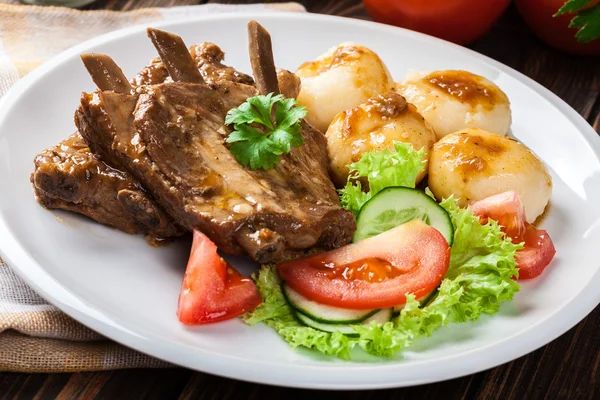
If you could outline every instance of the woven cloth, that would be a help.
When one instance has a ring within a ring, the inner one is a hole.
[[[141,367],[163,367],[171,365],[110,341],[67,316],[54,306],[47,303],[16,276],[9,266],[0,259],[0,371],[42,372],[66,372],[89,371]],[[0,97],[20,78],[51,57],[72,46],[98,35],[129,26],[160,20],[194,16],[207,13],[241,11],[305,11],[303,7],[295,2],[282,4],[228,5],[213,4],[167,8],[149,8],[126,12],[100,11],[79,11],[66,8],[0,5]]]

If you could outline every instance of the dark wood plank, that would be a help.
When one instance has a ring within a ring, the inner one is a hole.
[[[506,365],[484,372],[487,376],[478,393],[480,399],[494,394],[497,398],[510,399],[533,398],[531,399],[558,398],[580,399],[591,398],[598,394],[599,376],[593,369],[593,365],[597,363],[597,358],[600,351],[600,344],[597,338],[589,333],[598,328],[600,321],[600,310],[597,309],[580,324],[558,339],[541,349]]]
[[[325,392],[282,388],[237,381],[182,369],[132,370],[71,374],[36,374],[0,373],[0,399],[53,399],[57,398],[136,399],[269,399],[274,398],[297,399],[395,399],[519,399],[600,399],[600,321],[600,309],[597,309],[567,333],[544,347],[510,363],[473,375],[435,384],[392,390],[353,392]],[[596,130],[600,132],[600,58],[573,57],[552,49],[535,37],[522,21],[514,7],[510,7],[493,29],[469,47],[516,69],[540,83],[563,99],[586,118]],[[259,1],[155,0],[102,0],[91,4],[87,9],[130,10],[136,8],[211,3],[254,3]],[[300,1],[309,11],[365,19],[369,18],[359,0],[304,0]],[[0,0],[0,2],[17,4],[17,0]]]
[[[47,380],[49,376],[42,374],[32,374],[28,375],[16,392],[13,398],[33,398],[39,391]]]
[[[109,399],[122,398],[131,399],[142,398],[150,400],[174,399],[178,397],[194,372],[186,369],[178,368],[173,368],[169,369],[156,369],[150,370],[136,369],[115,371],[109,380],[102,384],[98,389],[96,399]]]
[[[552,91],[580,113],[592,124],[598,113],[598,104],[594,110],[594,104],[600,100],[600,57],[579,57],[556,51],[537,38],[528,28],[519,16],[515,7],[511,6],[496,25],[485,35],[469,46],[474,50],[493,58],[523,73]]]
[[[11,373],[9,374],[4,374],[0,380],[0,390],[1,400],[7,400],[13,398],[18,392],[25,383],[30,374]]]
[[[64,386],[66,385],[70,378],[70,374],[35,374],[42,376],[44,379],[43,384],[31,398],[35,400],[56,399],[59,394]]]
[[[590,123],[596,131],[600,133],[600,89],[598,89],[598,96],[596,100],[590,110],[590,114],[587,118],[588,123]]]
[[[109,371],[105,372],[95,372],[77,373],[71,374],[69,379],[60,391],[56,397],[57,400],[65,400],[77,398],[88,399],[96,398],[97,395],[101,388],[115,373],[114,371]]]

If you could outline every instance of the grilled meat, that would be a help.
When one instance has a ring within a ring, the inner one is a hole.
[[[303,121],[302,130],[304,144],[282,157],[281,163],[269,171],[248,169],[239,164],[230,152],[225,142],[229,130],[222,125],[227,112],[259,93],[279,92],[268,33],[256,23],[249,24],[251,60],[258,88],[245,83],[226,81],[208,83],[203,75],[195,73],[197,66],[180,37],[150,28],[148,33],[158,51],[164,66],[173,82],[138,87],[132,94],[99,90],[91,94],[83,94],[80,106],[76,113],[76,123],[91,150],[113,165],[132,174],[179,224],[190,230],[199,229],[205,233],[225,252],[236,254],[246,253],[259,262],[277,261],[347,244],[356,228],[353,215],[340,207],[337,194],[328,174],[326,142],[322,134]],[[83,56],[86,63],[93,62],[95,56]],[[106,63],[102,55],[97,62]],[[87,67],[92,74],[98,69]]]
[[[63,209],[77,212],[88,216],[103,224],[108,225],[132,234],[144,233],[154,242],[182,234],[183,230],[172,223],[171,219],[146,193],[137,182],[128,174],[112,168],[101,161],[91,153],[79,134],[74,134],[58,145],[44,151],[34,159],[35,171],[31,177],[37,200],[48,209]]]
[[[34,160],[35,169],[31,176],[37,200],[45,207],[51,209],[61,209],[79,213],[102,223],[132,234],[144,233],[152,244],[170,237],[181,235],[186,231],[174,222],[151,197],[143,189],[140,183],[127,172],[118,170],[111,167],[92,153],[77,131],[59,144],[40,153]],[[118,92],[129,92],[134,87],[172,81],[159,58],[154,60],[129,82],[112,59],[99,57],[89,68],[96,68],[91,74],[96,80],[97,87]],[[208,42],[190,46],[190,52],[203,78],[208,82],[224,80],[253,84],[252,77],[223,64],[224,54],[217,45]],[[297,95],[300,83],[294,81],[295,75],[288,71],[282,70],[278,72],[282,80],[282,91]]]

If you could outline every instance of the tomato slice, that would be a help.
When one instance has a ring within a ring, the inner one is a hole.
[[[376,236],[318,255],[282,263],[277,266],[278,274],[290,287],[309,299],[328,305],[353,309],[369,309],[391,307],[406,304],[406,295],[411,293],[420,298],[434,290],[440,283],[449,268],[450,249],[446,240],[440,232],[419,220],[413,220]]]
[[[502,231],[516,243],[521,243],[526,232],[526,219],[524,206],[517,192],[513,191],[506,192],[491,196],[471,204],[469,208],[475,215],[479,217],[482,224],[486,224],[490,218],[496,221],[502,227]]]
[[[520,280],[534,278],[540,275],[553,259],[556,251],[551,239],[546,231],[537,229],[526,221],[523,205],[517,193],[513,191],[509,191],[483,199],[474,203],[470,207],[471,211],[480,218],[480,223],[487,223],[488,219],[496,220],[501,227],[503,232],[515,243],[524,243],[524,249],[517,251],[517,264]]]
[[[519,270],[519,279],[525,280],[534,278],[538,276],[542,273],[546,266],[550,264],[556,253],[555,248],[551,239],[545,230],[539,230],[529,225],[527,232],[524,236],[525,248],[517,252],[517,258]]]
[[[198,230],[194,230],[192,247],[179,298],[177,314],[180,321],[186,324],[202,324],[216,322],[231,319],[253,309],[260,304],[262,300],[254,283],[251,279],[246,278],[218,255],[216,245],[206,236]]]

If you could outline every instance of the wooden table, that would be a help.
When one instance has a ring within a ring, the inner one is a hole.
[[[0,399],[106,398],[193,399],[240,399],[303,398],[332,400],[341,398],[400,399],[596,399],[600,399],[600,306],[580,323],[561,337],[531,354],[496,368],[473,375],[440,383],[403,389],[357,392],[332,392],[286,389],[237,381],[183,369],[145,370],[127,370],[95,373],[47,374],[0,373]],[[600,131],[600,58],[580,58],[563,54],[550,48],[535,38],[512,6],[487,35],[473,43],[470,47],[520,71],[547,87],[577,110],[596,130]],[[309,11],[358,18],[369,19],[359,0],[306,0],[301,1]],[[181,0],[102,0],[88,8],[122,10],[151,6],[167,6],[204,3],[207,1]],[[223,3],[242,3],[245,1],[219,1]]]

